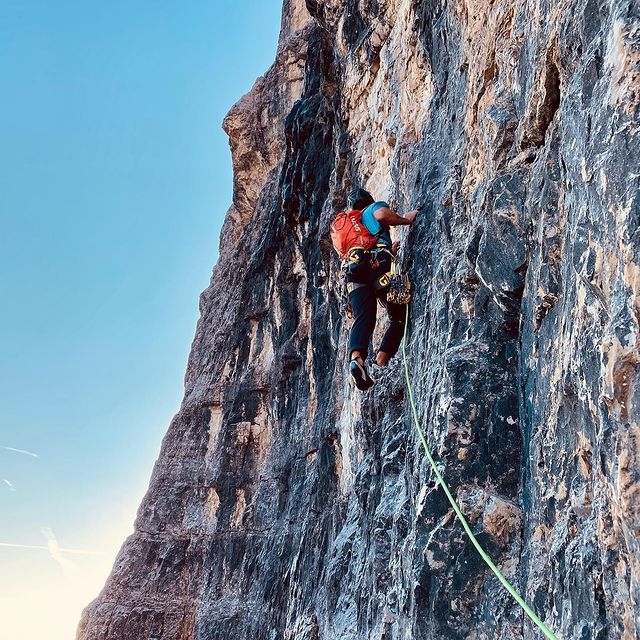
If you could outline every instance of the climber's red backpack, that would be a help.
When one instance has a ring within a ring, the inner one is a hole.
[[[355,248],[361,248],[367,251],[375,247],[378,237],[370,233],[362,221],[362,212],[357,210],[339,212],[331,225],[330,232],[333,245],[341,260],[347,259],[350,251]]]

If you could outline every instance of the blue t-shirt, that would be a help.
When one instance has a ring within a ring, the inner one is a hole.
[[[370,233],[374,235],[379,234],[378,240],[378,244],[384,244],[391,248],[392,242],[388,226],[382,224],[375,218],[374,213],[376,210],[384,207],[389,208],[389,204],[383,201],[378,201],[365,208],[362,212],[362,220]]]

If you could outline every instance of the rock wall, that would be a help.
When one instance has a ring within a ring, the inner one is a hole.
[[[314,640],[529,639],[543,637],[488,570],[469,542],[425,460],[411,421],[399,357],[365,395],[350,388],[346,376],[346,324],[340,299],[339,266],[328,239],[328,224],[352,184],[360,184],[404,212],[420,206],[418,222],[400,237],[414,292],[407,345],[420,417],[445,476],[483,546],[560,639],[640,639],[639,367],[640,211],[639,200],[640,8],[635,0],[386,0],[285,0],[277,62],[225,118],[235,167],[234,200],[222,231],[220,259],[201,301],[201,314],[187,370],[185,399],[167,434],[132,536],[125,543],[103,592],[83,613],[78,640]]]

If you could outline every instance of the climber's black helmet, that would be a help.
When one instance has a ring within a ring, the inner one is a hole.
[[[351,209],[362,210],[375,202],[371,194],[367,191],[357,186],[350,191],[347,197],[347,206]]]

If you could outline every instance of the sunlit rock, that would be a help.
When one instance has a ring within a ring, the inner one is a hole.
[[[103,592],[85,611],[78,633],[79,640],[313,640],[530,639],[543,637],[490,572],[466,536],[426,460],[412,423],[399,356],[365,396],[351,389],[346,378],[346,322],[340,298],[339,266],[328,239],[328,224],[352,184],[364,186],[402,212],[421,207],[414,227],[396,232],[414,287],[407,350],[419,415],[440,468],[483,547],[550,628],[563,640],[640,638],[640,387],[639,382],[640,206],[639,201],[640,11],[634,0],[545,2],[540,1],[286,0],[277,62],[224,119],[234,161],[234,199],[222,232],[220,259],[200,303],[201,314],[187,370],[184,403],[170,426],[132,535],[125,543]]]

